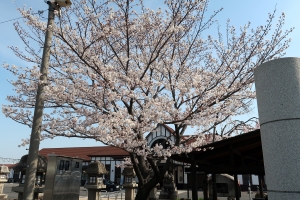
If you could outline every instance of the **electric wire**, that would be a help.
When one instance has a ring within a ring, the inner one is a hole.
[[[25,17],[20,17],[16,18],[4,21],[0,22],[0,24],[6,23],[12,21],[23,18],[27,18]],[[33,13],[32,15],[36,15],[37,14],[41,15],[42,14],[46,11],[48,10],[44,10],[42,11],[38,11],[37,13]]]

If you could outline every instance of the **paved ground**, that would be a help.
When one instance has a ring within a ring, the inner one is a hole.
[[[101,196],[101,200],[123,200],[125,199],[124,190],[117,192],[107,192],[106,194],[102,194]],[[17,199],[17,193],[11,191],[11,188],[18,185],[17,183],[5,183],[4,185],[4,189],[3,193],[8,195],[8,198],[11,199]],[[189,196],[186,190],[180,190],[178,191],[179,195],[179,199],[182,198],[191,198],[192,193],[193,192],[189,191]],[[87,200],[87,192],[85,188],[81,187],[80,190],[80,196],[79,200]],[[249,194],[246,193],[248,192],[242,192],[242,196],[240,200],[249,200]],[[203,194],[200,190],[198,193],[198,197],[201,198],[203,197]],[[219,200],[227,200],[227,197],[218,197]],[[255,196],[255,192],[253,192],[251,196],[252,197],[250,200]]]

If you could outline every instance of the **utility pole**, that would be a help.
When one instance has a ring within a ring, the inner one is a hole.
[[[47,3],[49,7],[48,15],[48,19],[46,32],[43,52],[41,65],[40,72],[41,72],[40,81],[43,83],[38,84],[33,121],[30,139],[29,149],[27,163],[26,173],[24,187],[23,200],[33,200],[36,180],[36,174],[38,162],[38,155],[40,140],[40,134],[41,130],[43,113],[44,105],[44,87],[47,82],[47,76],[49,64],[51,43],[53,34],[52,29],[54,26],[54,19],[55,15],[54,13],[55,9],[59,10],[62,7],[67,7],[72,4],[70,0],[60,0],[50,1],[48,0]]]
[[[31,133],[29,148],[27,163],[26,174],[24,186],[23,200],[33,200],[35,187],[37,166],[38,162],[38,155],[40,140],[40,135],[42,122],[44,103],[44,86],[47,81],[47,77],[50,55],[50,50],[53,33],[52,28],[54,24],[54,11],[57,6],[55,2],[46,1],[49,6],[47,27],[46,32],[43,52],[41,66],[40,70],[41,74],[40,81],[44,82],[40,84],[39,83],[37,91],[35,106],[33,122]]]
[[[49,64],[50,55],[50,51],[53,33],[51,28],[54,27],[54,19],[55,15],[54,13],[55,9],[59,10],[62,7],[68,7],[72,4],[70,0],[60,0],[50,1],[48,0],[47,3],[49,7],[48,15],[48,19],[46,32],[43,52],[41,65],[40,72],[41,72],[40,81],[43,83],[38,84],[33,121],[30,139],[29,149],[27,163],[26,174],[25,178],[24,187],[23,200],[33,200],[36,180],[36,175],[38,160],[38,155],[40,140],[40,134],[41,130],[43,113],[44,105],[44,87],[47,82],[47,76]]]

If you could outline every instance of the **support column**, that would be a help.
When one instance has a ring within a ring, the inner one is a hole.
[[[212,181],[211,179],[212,183],[212,188],[213,200],[217,200],[217,194],[216,179],[216,174],[214,173],[212,173]]]
[[[258,175],[259,183],[259,187],[260,197],[263,198],[264,196],[262,185],[262,175]]]
[[[238,183],[238,178],[236,172],[234,175],[234,180],[235,190],[236,200],[240,200],[240,189]]]
[[[204,200],[208,200],[208,180],[207,173],[204,174],[203,187],[203,198]]]
[[[283,58],[264,63],[257,67],[254,72],[259,116],[264,163],[266,178],[268,185],[268,196],[269,200],[296,199],[300,199],[300,171],[298,165],[300,158],[300,151],[299,146],[300,136],[299,132],[300,128],[300,58]]]
[[[190,174],[187,174],[187,198],[189,198],[189,190],[190,176],[191,178]]]
[[[198,200],[198,193],[197,178],[196,163],[194,158],[191,154],[191,173],[192,189],[192,200]]]

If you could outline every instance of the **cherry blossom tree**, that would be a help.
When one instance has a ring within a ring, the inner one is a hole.
[[[211,133],[218,126],[228,124],[233,117],[247,113],[255,96],[253,89],[253,69],[264,62],[283,56],[290,41],[287,36],[293,29],[283,31],[285,16],[281,14],[275,23],[275,12],[269,14],[267,24],[252,29],[249,23],[237,29],[227,22],[224,35],[216,28],[216,39],[211,35],[216,16],[221,10],[215,11],[213,15],[207,17],[208,1],[202,0],[166,0],[163,9],[153,10],[144,6],[143,1],[123,0],[98,1],[94,0],[75,0],[69,9],[57,13],[56,22],[54,27],[46,27],[46,23],[39,16],[31,15],[31,10],[24,8],[19,9],[26,22],[26,28],[15,22],[15,28],[25,46],[24,52],[17,47],[10,47],[16,56],[30,63],[28,67],[19,67],[5,63],[4,67],[18,77],[10,83],[15,87],[16,95],[6,97],[10,104],[2,106],[3,113],[14,121],[31,127],[37,87],[40,84],[44,86],[45,103],[41,139],[59,136],[71,137],[90,138],[128,151],[139,181],[139,189],[135,199],[144,199],[155,185],[161,181],[171,161],[171,154],[187,153],[208,142],[204,134]],[[175,141],[169,141],[170,145],[167,149],[162,149],[160,145],[150,148],[143,134],[155,130],[158,124],[173,124],[175,128]],[[47,28],[52,30],[54,35],[47,81],[41,81],[39,69],[41,58],[40,48],[43,47],[45,31]],[[182,136],[189,125],[198,127],[194,137],[183,140]],[[158,159],[166,159],[166,165],[162,170],[157,167]],[[239,130],[240,126],[234,123],[228,131]],[[224,137],[227,132],[221,129]]]

